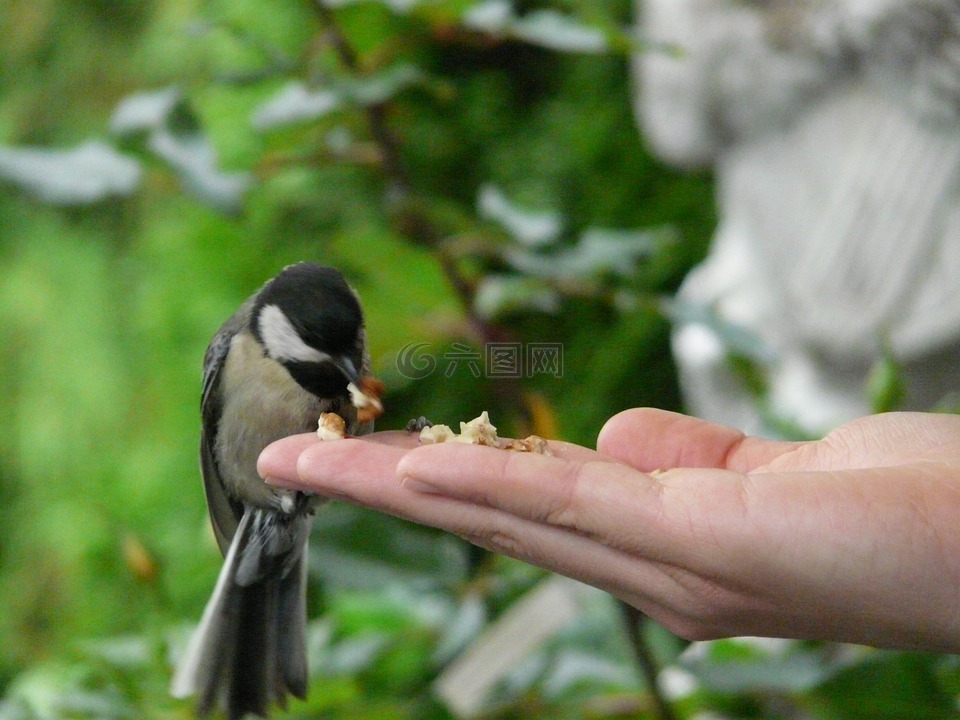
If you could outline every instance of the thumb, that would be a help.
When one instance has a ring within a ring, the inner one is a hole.
[[[745,435],[736,429],[677,413],[651,408],[636,408],[621,412],[608,420],[600,431],[597,442],[598,451],[626,463],[643,472],[680,467],[715,468],[745,473],[766,464],[782,454],[798,447],[801,443],[768,440]]]

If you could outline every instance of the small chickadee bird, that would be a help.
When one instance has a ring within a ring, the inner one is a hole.
[[[347,434],[357,435],[372,431],[372,422],[360,423],[348,393],[348,383],[356,383],[369,366],[363,320],[359,298],[336,269],[303,262],[287,267],[244,303],[217,331],[204,356],[201,419],[200,464],[213,531],[225,561],[211,598],[173,678],[171,693],[177,697],[197,696],[197,714],[204,718],[220,707],[234,720],[251,713],[265,718],[271,703],[285,704],[287,693],[303,698],[307,692],[306,629],[306,551],[312,516],[323,498],[269,487],[257,474],[257,460],[261,450],[276,439],[317,429],[320,412],[336,412],[345,419]]]

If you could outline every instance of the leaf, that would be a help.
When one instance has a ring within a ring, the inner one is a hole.
[[[493,34],[502,34],[507,30],[514,19],[514,10],[511,3],[507,0],[489,0],[478,3],[467,10],[462,19],[463,24],[470,29]]]
[[[701,685],[713,691],[728,694],[736,694],[765,691],[796,692],[805,692],[816,686],[829,675],[829,669],[824,667],[817,658],[802,654],[778,661],[768,659],[752,660],[732,660],[714,663],[691,663],[686,666],[697,679]]]
[[[119,136],[128,138],[146,133],[146,148],[177,172],[186,190],[205,203],[225,213],[236,213],[241,209],[244,195],[252,183],[252,176],[245,172],[236,173],[220,171],[215,150],[203,131],[200,121],[179,88],[172,87],[160,91],[136,94],[120,102],[111,119],[111,130]]]
[[[7,699],[13,703],[13,717],[26,716],[46,719],[69,718],[87,718],[101,720],[136,717],[133,709],[116,688],[109,686],[93,688],[95,679],[87,668],[74,664],[48,664],[33,667],[16,678],[9,688]]]
[[[397,64],[381,72],[352,81],[343,87],[344,94],[355,103],[366,106],[378,104],[389,99],[405,88],[419,83],[424,80],[424,74],[416,66],[409,64]]]
[[[28,708],[19,700],[5,700],[0,702],[0,720],[33,720],[36,716],[30,712]]]
[[[81,647],[89,656],[99,659],[116,668],[130,671],[142,669],[148,666],[152,658],[153,646],[144,636],[131,635],[82,642]]]
[[[606,52],[611,49],[606,34],[599,29],[582,24],[572,17],[550,9],[536,10],[517,17],[512,3],[505,0],[489,0],[473,6],[463,14],[461,22],[470,29],[498,36],[511,38],[556,51],[595,54]]]
[[[164,125],[175,107],[184,100],[180,87],[172,86],[161,90],[136,93],[123,99],[115,109],[110,121],[110,129],[112,133],[122,136],[127,136],[137,132],[150,132]]]
[[[455,615],[445,625],[434,652],[433,661],[441,665],[451,660],[479,635],[487,620],[486,608],[482,598],[477,592],[471,592],[464,597]]]
[[[418,581],[413,583],[401,583],[393,582],[376,588],[341,593],[331,604],[331,610],[336,619],[338,631],[349,633],[358,632],[362,634],[374,630],[396,633],[413,629],[431,628],[436,629],[444,627],[456,611],[457,605],[450,598],[448,593],[442,589],[428,588],[426,583]]]
[[[867,395],[870,401],[872,412],[877,413],[889,412],[902,408],[906,393],[903,368],[888,351],[874,362],[868,374],[866,382]]]
[[[543,681],[543,690],[548,697],[558,698],[579,690],[605,688],[626,689],[635,685],[635,671],[626,663],[614,661],[596,654],[571,649],[559,652]]]
[[[70,206],[91,204],[115,196],[128,196],[138,187],[142,175],[139,163],[134,159],[120,153],[110,145],[96,140],[90,140],[71,150],[0,147],[0,177],[17,185],[42,201],[56,205]]]
[[[515,239],[521,244],[528,247],[543,246],[553,243],[558,237],[562,229],[562,221],[560,215],[553,212],[533,211],[522,209],[512,203],[498,187],[491,185],[484,185],[479,192],[477,202],[478,211],[482,218],[498,222]]]
[[[201,132],[172,132],[162,127],[152,135],[147,147],[160,158],[166,161],[180,176],[185,189],[207,204],[227,213],[236,213],[241,209],[243,197],[252,183],[252,176],[248,173],[233,173],[220,171],[217,167],[216,153],[209,141]]]
[[[652,232],[595,228],[589,228],[583,233],[577,246],[577,250],[570,262],[579,268],[577,272],[588,275],[593,274],[609,273],[631,278],[636,272],[638,262],[651,256],[657,248],[659,239]]]
[[[114,718],[121,719],[138,717],[133,708],[128,704],[118,691],[111,689],[105,690],[75,690],[63,693],[58,699],[56,705],[58,716],[70,718],[88,718],[92,720],[110,720]]]
[[[661,304],[661,311],[673,324],[694,323],[701,324],[718,336],[728,352],[761,363],[769,363],[775,359],[775,352],[765,344],[760,337],[749,330],[723,319],[711,307],[675,298],[664,300]]]
[[[541,648],[534,651],[521,661],[509,669],[508,673],[497,683],[494,694],[498,699],[511,697],[533,692],[535,687],[543,680],[549,670],[550,654],[546,649]]]
[[[292,124],[318,119],[340,108],[342,103],[341,97],[336,91],[326,89],[311,91],[301,81],[294,81],[282,88],[279,93],[258,108],[250,119],[253,127],[261,131]]]
[[[595,54],[606,52],[609,48],[605,34],[598,29],[586,26],[567,16],[552,10],[536,10],[514,21],[511,28],[513,36],[532,44],[559,51]]]
[[[899,718],[910,718],[914,720],[929,720],[957,717],[956,701],[952,694],[945,691],[937,677],[937,669],[940,658],[936,655],[907,652],[872,651],[862,655],[857,663],[848,663],[846,667],[832,675],[814,691],[813,696],[830,709],[820,715],[824,717],[853,718],[869,718],[879,720],[895,720]]]
[[[402,14],[408,12],[420,4],[422,0],[318,0],[321,4],[331,8],[337,8],[369,2],[383,5],[398,13]]]
[[[535,278],[500,275],[489,275],[480,280],[473,299],[474,309],[481,318],[488,320],[496,319],[511,312],[522,311],[534,311],[553,314],[559,311],[561,302],[560,295]]]
[[[331,646],[328,653],[320,665],[326,673],[334,675],[341,674],[351,674],[367,670],[378,658],[383,652],[389,641],[388,635],[380,633],[370,633],[363,636],[344,639]]]
[[[254,111],[251,122],[256,129],[263,131],[294,124],[317,120],[343,108],[347,105],[369,106],[384,102],[406,87],[422,81],[423,75],[416,67],[406,64],[399,64],[385,71],[330,87],[310,89],[302,81],[293,81],[282,88],[277,94]]]
[[[702,644],[681,656],[678,664],[693,675],[701,686],[709,690],[727,694],[736,694],[760,692],[804,692],[814,688],[836,672],[840,666],[825,659],[821,653],[795,642],[742,639],[735,639]]]
[[[577,244],[570,248],[548,254],[537,252],[521,247],[510,247],[503,250],[503,258],[515,269],[530,276],[556,281],[596,280],[610,275],[629,279],[637,272],[639,261],[652,255],[657,245],[654,235],[644,232],[591,229],[585,232]]]

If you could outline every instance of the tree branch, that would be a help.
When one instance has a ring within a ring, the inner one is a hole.
[[[644,625],[649,621],[645,615],[635,608],[622,601],[618,601],[628,640],[636,663],[642,674],[652,699],[657,720],[677,720],[677,717],[669,701],[663,693],[658,681],[659,669],[652,652],[643,633]]]
[[[399,142],[388,126],[387,119],[387,105],[381,102],[366,106],[365,112],[371,136],[380,149],[383,156],[384,171],[391,185],[389,198],[392,204],[404,206],[412,196],[412,184],[399,152]],[[324,4],[323,0],[314,0],[314,5],[325,31],[326,37],[344,68],[353,75],[360,75],[361,71],[358,53],[342,31],[333,11]],[[424,244],[434,244],[439,237],[416,238]]]

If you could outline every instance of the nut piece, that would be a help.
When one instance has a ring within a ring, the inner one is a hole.
[[[480,416],[467,423],[460,422],[460,436],[452,438],[453,441],[470,444],[485,445],[495,447],[500,447],[499,442],[496,432],[496,427],[491,424],[489,418],[487,411],[483,411]]]
[[[370,375],[366,375],[359,380],[359,387],[353,383],[347,384],[351,399],[351,403],[357,408],[357,417],[359,422],[363,423],[375,420],[383,414],[384,410],[381,398],[385,390],[385,384],[378,379]]]
[[[423,428],[420,433],[419,438],[421,444],[434,444],[448,441],[456,437],[450,427],[446,425],[439,424]]]
[[[454,433],[450,427],[445,425],[435,425],[423,428],[420,433],[420,443],[425,444],[431,444],[443,442],[451,442],[467,444],[484,445],[499,448],[500,444],[496,432],[496,427],[491,424],[487,411],[483,411],[481,415],[467,423],[460,422],[460,434]]]
[[[502,446],[496,434],[496,427],[491,424],[487,411],[483,411],[480,416],[467,423],[460,422],[460,434],[454,433],[448,425],[434,425],[421,429],[419,437],[421,444],[431,444],[445,442],[484,445],[516,452],[526,452],[547,455],[551,455],[547,441],[542,437],[535,435],[531,435],[524,439],[513,440]]]
[[[336,413],[325,412],[320,414],[319,425],[317,432],[318,436],[321,440],[334,440],[343,439],[345,435],[345,423],[342,417]]]
[[[529,452],[537,454],[551,455],[547,442],[544,438],[536,435],[531,435],[522,440],[518,439],[514,440],[504,449],[511,451],[522,452]]]

